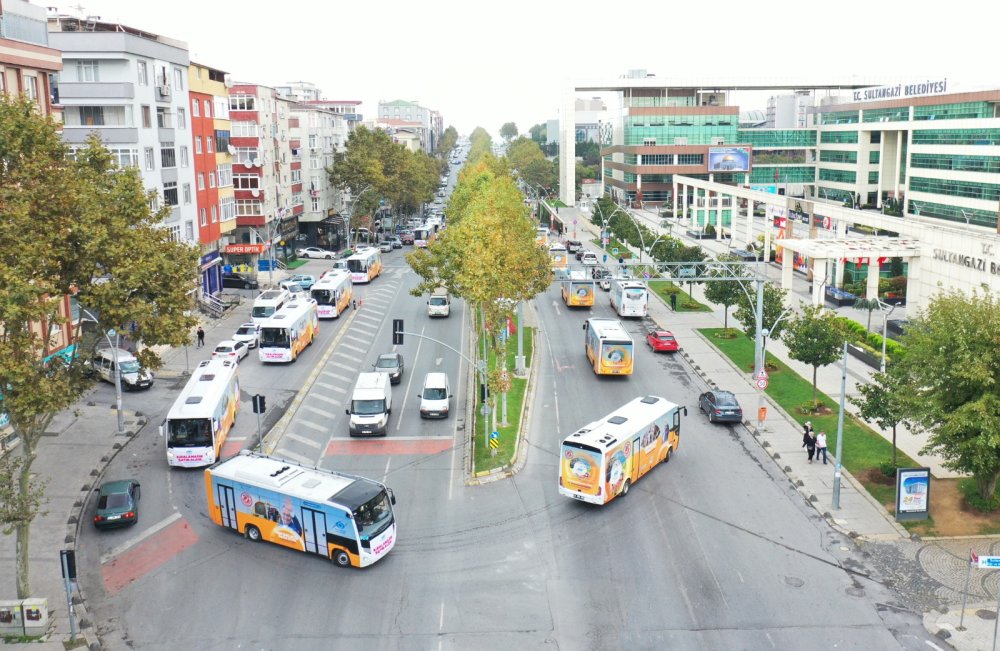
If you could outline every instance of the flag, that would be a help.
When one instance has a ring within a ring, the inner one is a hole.
[[[970,565],[978,565],[979,558],[978,556],[970,546]]]
[[[512,335],[516,334],[516,327],[512,318],[508,316],[508,331],[510,335]]]

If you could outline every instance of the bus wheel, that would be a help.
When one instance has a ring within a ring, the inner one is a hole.
[[[631,481],[627,479],[626,480],[622,488],[621,495],[623,497],[627,495],[630,489]]]
[[[670,461],[671,455],[671,448],[668,447],[665,454],[663,461],[663,463],[666,463]]]
[[[259,542],[262,538],[260,531],[256,526],[252,525],[247,525],[245,532],[246,537],[253,542]]]
[[[333,562],[339,567],[344,568],[351,567],[350,558],[347,552],[342,550],[334,550],[332,557]]]

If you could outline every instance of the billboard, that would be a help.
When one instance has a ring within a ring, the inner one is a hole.
[[[709,157],[708,172],[750,172],[750,147],[709,147]]]
[[[896,517],[896,521],[920,519],[927,519],[929,515],[930,468],[898,468],[896,478]]]

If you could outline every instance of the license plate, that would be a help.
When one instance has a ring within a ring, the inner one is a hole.
[[[575,499],[583,501],[584,497],[578,494],[574,494],[571,496]]]
[[[112,515],[107,517],[108,520],[116,520],[121,518],[121,516],[119,515]]]

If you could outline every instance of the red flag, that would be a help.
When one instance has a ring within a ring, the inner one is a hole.
[[[508,317],[508,331],[510,335],[512,335],[516,334],[516,327],[512,318]]]
[[[972,548],[970,548],[970,564],[972,565],[976,565],[978,564],[979,558]]]

